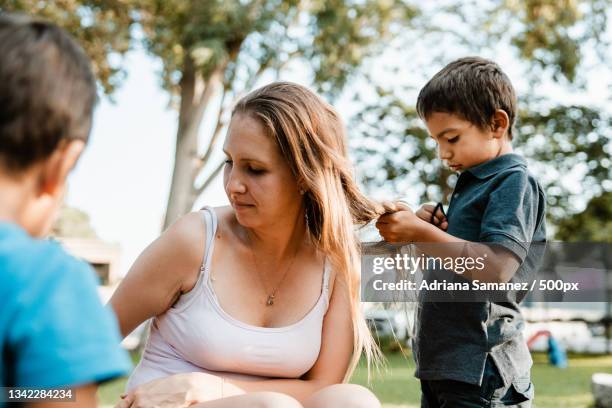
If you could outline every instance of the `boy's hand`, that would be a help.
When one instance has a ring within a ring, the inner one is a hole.
[[[392,243],[403,242],[414,242],[419,240],[424,222],[405,204],[401,202],[390,203],[384,201],[383,206],[388,212],[381,216],[376,223],[376,227],[379,231],[380,235],[388,242]]]
[[[425,204],[416,212],[416,216],[430,224],[432,220],[432,215],[434,210],[436,206],[429,204]],[[448,221],[445,215],[440,208],[435,213],[433,220],[433,224],[442,230],[446,231],[448,227]]]
[[[386,214],[393,213],[398,211],[407,209],[410,210],[410,207],[405,203],[401,201],[383,201],[381,204],[384,209]]]

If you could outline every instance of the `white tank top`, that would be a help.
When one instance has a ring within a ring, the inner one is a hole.
[[[182,296],[176,304],[163,314],[153,319],[149,336],[141,360],[128,380],[126,391],[154,379],[185,372],[197,372],[222,373],[231,377],[243,379],[278,378],[299,378],[313,366],[319,355],[323,322],[328,307],[329,267],[326,259],[325,264],[321,294],[317,302],[305,316],[291,325],[271,328],[255,326],[237,320],[223,310],[217,298],[210,280],[210,267],[218,218],[212,208],[205,207],[202,211],[206,226],[206,251],[198,280],[193,289]]]

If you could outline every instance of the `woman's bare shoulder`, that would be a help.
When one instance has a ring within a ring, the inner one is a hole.
[[[234,210],[231,206],[220,206],[212,208],[215,213],[217,217],[217,229],[216,233],[217,237],[223,240],[231,239],[234,235],[237,227],[237,222]]]
[[[206,251],[206,240],[207,228],[202,211],[195,211],[184,215],[171,225],[160,237],[159,243],[162,247],[160,252],[167,256],[172,264],[173,273],[179,274],[183,289],[189,289],[194,286],[199,274],[200,267]]]

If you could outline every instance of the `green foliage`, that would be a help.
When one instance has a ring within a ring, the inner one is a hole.
[[[56,1],[20,0],[0,0],[0,11],[21,12],[51,20],[67,30],[78,39],[94,62],[96,74],[107,93],[111,93],[123,78],[120,56],[129,50],[133,36],[144,43],[146,49],[163,61],[162,83],[174,96],[179,95],[180,82],[189,58],[204,79],[217,67],[228,65],[227,78],[233,79],[236,70],[242,69],[230,63],[244,64],[248,73],[259,72],[259,66],[278,67],[292,57],[300,56],[312,68],[315,84],[322,90],[334,95],[344,86],[354,69],[381,44],[381,40],[392,34],[393,30],[416,14],[416,9],[403,3],[384,0],[348,1],[255,0],[246,2],[237,0],[68,0]]]
[[[590,200],[584,211],[561,220],[557,226],[556,238],[565,242],[601,242],[612,243],[612,192],[607,192]]]
[[[395,195],[405,196],[408,189],[412,187],[420,188],[417,201],[447,201],[455,178],[452,172],[442,166],[442,162],[438,159],[434,141],[430,137],[417,116],[414,105],[408,105],[392,93],[379,89],[375,104],[364,104],[365,108],[354,117],[350,125],[352,133],[359,136],[351,139],[351,145],[359,174],[364,184],[371,189],[382,188],[390,189]]]
[[[612,149],[612,119],[607,114],[585,106],[556,106],[541,112],[534,110],[524,110],[519,112],[516,136],[513,143],[519,152],[526,156],[547,194],[549,219],[555,223],[576,211],[575,199],[602,194],[606,189],[611,191],[612,163],[610,156]],[[428,135],[413,106],[405,103],[393,94],[379,90],[380,101],[365,107],[352,121],[351,128],[359,136],[351,141],[358,169],[369,190],[388,188],[394,195],[403,196],[410,188],[418,193],[419,197],[410,197],[414,202],[437,201],[448,202],[450,193],[457,177],[443,166],[438,158],[435,144]],[[580,174],[580,188],[577,192],[575,184],[566,185],[566,177],[573,174]]]
[[[132,0],[71,0],[51,1],[29,0],[0,0],[0,12],[20,12],[52,21],[65,29],[76,38],[92,60],[93,68],[101,86],[107,94],[112,93],[120,84],[125,75],[121,65],[123,55],[129,50],[131,41],[131,28],[134,21],[131,12]]]
[[[513,11],[523,25],[525,30],[513,36],[512,41],[519,51],[522,58],[533,61],[542,67],[552,67],[556,75],[562,75],[572,82],[576,76],[576,71],[581,59],[581,48],[580,44],[592,38],[599,39],[599,32],[605,32],[606,18],[606,1],[552,0],[528,0],[524,1],[506,0],[503,5],[509,10]],[[589,29],[580,35],[571,35],[572,29],[581,22],[585,22]]]
[[[135,40],[142,42],[147,50],[162,60],[161,81],[178,107],[181,103],[177,141],[182,144],[183,135],[198,129],[210,97],[203,92],[214,84],[210,79],[214,73],[221,74],[224,95],[210,147],[190,145],[176,152],[206,152],[200,157],[177,157],[175,162],[186,161],[200,164],[174,180],[180,184],[194,183],[204,170],[219,133],[226,123],[224,117],[235,98],[252,88],[263,73],[271,70],[280,73],[289,62],[297,60],[311,71],[314,86],[331,98],[336,97],[355,76],[363,62],[383,52],[392,39],[408,38],[402,45],[402,55],[432,39],[458,38],[468,49],[480,53],[486,48],[509,47],[530,69],[525,70],[534,88],[541,82],[542,72],[549,72],[554,80],[579,83],[585,50],[594,50],[603,63],[608,58],[609,44],[605,37],[609,0],[483,0],[468,2],[451,1],[422,4],[384,0],[252,0],[64,0],[53,2],[33,0],[0,0],[0,11],[21,11],[52,20],[76,36],[91,57],[99,80],[107,94],[114,90],[122,78],[121,57]],[[529,108],[520,113],[517,144],[527,157],[538,164],[543,175],[552,170],[557,176],[545,181],[553,220],[560,220],[576,209],[575,197],[597,196],[610,189],[610,114],[588,106],[555,106],[548,100],[536,100],[531,96],[522,102]],[[362,98],[363,109],[351,123],[352,144],[358,165],[369,188],[383,185],[401,194],[414,185],[420,200],[447,201],[455,176],[441,166],[434,148],[408,100],[395,84],[377,88],[377,100]],[[580,171],[584,173],[583,191],[570,191],[560,175],[569,175]],[[437,42],[427,49],[433,61],[448,49]],[[207,180],[193,191],[199,192],[208,184]],[[403,76],[411,74],[410,67],[405,67]],[[185,201],[187,208],[194,202],[191,198]]]
[[[497,49],[510,50],[519,57],[530,89],[529,93],[519,95],[520,109],[514,146],[527,157],[548,195],[548,215],[553,224],[575,212],[590,198],[611,190],[612,113],[596,106],[565,105],[538,94],[539,88],[550,79],[570,89],[584,82],[588,73],[581,66],[588,53],[591,63],[608,63],[610,47],[605,38],[608,0],[563,1],[541,0],[518,1],[512,0],[469,2],[442,2],[423,12],[421,28],[427,35],[421,40],[426,47],[428,58],[440,68],[450,60],[442,52],[457,46],[466,54],[473,53],[486,56]],[[375,95],[357,96],[364,108],[350,122],[353,149],[358,171],[369,191],[383,191],[386,196],[403,196],[410,202],[439,201],[447,203],[457,176],[445,169],[437,158],[435,144],[428,136],[414,109],[416,92],[410,85],[392,82],[376,87]],[[418,76],[419,69],[409,65],[391,71],[396,78]],[[401,46],[409,50],[415,37],[408,36]],[[430,65],[424,63],[420,71],[427,71]],[[426,82],[424,77],[419,86]],[[409,192],[415,196],[406,197]]]
[[[417,12],[402,3],[386,1],[331,1],[259,0],[247,2],[234,0],[206,1],[172,0],[139,0],[140,22],[145,33],[145,42],[148,50],[161,58],[164,64],[163,85],[177,95],[187,56],[192,59],[196,67],[205,78],[217,67],[227,64],[226,80],[234,79],[236,72],[246,68],[248,77],[263,67],[279,66],[293,57],[300,56],[313,70],[316,85],[321,89],[333,94],[344,86],[352,71],[374,50],[381,39],[389,35],[394,22],[402,22]]]
[[[551,71],[555,80],[566,79],[572,83],[579,77],[578,71],[583,58],[585,45],[600,52],[602,61],[604,61],[609,41],[604,38],[607,26],[607,12],[610,6],[610,0],[495,0],[482,3],[485,10],[484,17],[481,22],[489,37],[489,41],[499,42],[506,39],[515,49],[519,57],[544,71]],[[537,82],[540,71],[534,70],[532,79]]]
[[[151,53],[161,58],[163,65],[162,84],[176,96],[179,92],[180,81],[188,59],[192,60],[195,68],[206,78],[216,67],[226,65],[230,60],[235,61],[242,45],[248,36],[257,33],[265,34],[275,20],[285,25],[295,16],[297,2],[276,0],[268,1],[260,0],[247,2],[210,0],[206,1],[172,0],[139,0],[139,20],[145,35],[144,41],[147,48]]]
[[[612,150],[612,118],[605,113],[585,106],[557,106],[541,112],[534,110],[521,112],[519,120],[516,144],[525,155],[537,162],[539,178],[546,188],[550,218],[555,222],[564,218],[576,210],[573,200],[577,197],[587,197],[601,195],[606,189],[611,190],[612,164],[610,157]],[[580,174],[580,190],[576,191],[564,184],[565,179],[572,174]]]
[[[408,22],[418,14],[418,10],[401,2],[388,1],[384,0],[370,1],[319,0],[311,3],[309,29],[313,37],[312,44],[305,47],[303,53],[306,60],[312,61],[315,74],[315,81],[320,91],[333,94],[342,89],[348,80],[351,72],[358,66],[367,55],[370,48],[381,49],[385,46],[384,40],[397,32],[402,26],[401,22]]]
[[[78,209],[66,206],[63,206],[60,211],[59,216],[52,226],[51,235],[56,237],[65,238],[74,238],[97,239],[97,235],[90,223],[89,215]]]

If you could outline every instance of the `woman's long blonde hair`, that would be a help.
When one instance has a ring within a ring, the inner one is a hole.
[[[243,113],[259,120],[276,141],[297,180],[306,192],[303,196],[308,231],[320,250],[327,255],[339,279],[336,284],[346,284],[349,290],[354,337],[353,355],[344,380],[348,381],[359,361],[362,351],[365,351],[369,374],[371,362],[379,363],[382,355],[369,330],[360,307],[360,245],[354,228],[355,224],[365,224],[381,215],[380,206],[367,198],[360,192],[353,178],[352,169],[348,159],[345,130],[341,118],[333,107],[307,88],[293,83],[285,82],[276,82],[255,90],[240,100],[235,107],[232,115]]]

